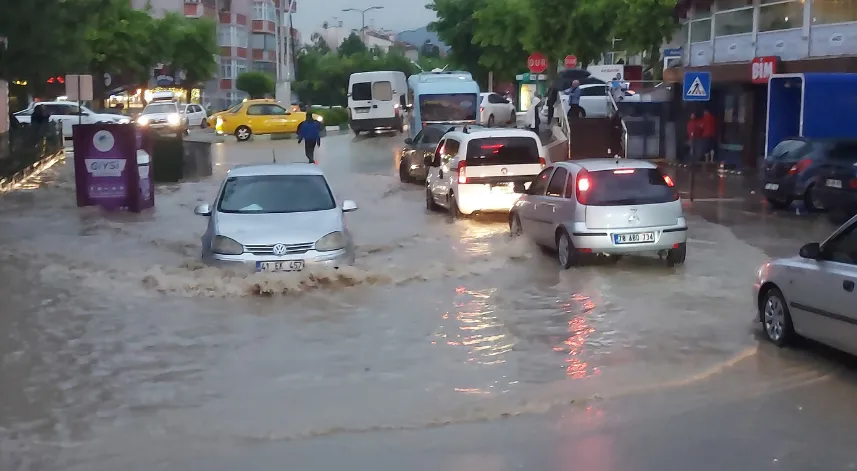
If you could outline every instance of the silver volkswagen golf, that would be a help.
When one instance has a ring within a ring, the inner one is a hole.
[[[202,238],[202,259],[208,264],[220,266],[244,266],[255,271],[274,272],[299,272],[312,265],[336,267],[353,264],[355,256],[352,238],[346,226],[344,213],[357,210],[357,204],[349,199],[338,205],[324,175],[317,166],[309,164],[269,164],[237,167],[229,171],[213,205],[205,204],[195,207],[195,214],[209,217],[209,224]]]
[[[556,163],[544,169],[527,190],[519,184],[514,191],[523,193],[510,212],[510,231],[513,236],[524,234],[541,246],[556,250],[560,265],[566,269],[580,262],[584,254],[607,254],[611,260],[618,260],[622,255],[652,252],[660,254],[670,266],[684,263],[686,255],[687,227],[678,193],[671,178],[663,173],[651,162],[623,159],[584,159]]]

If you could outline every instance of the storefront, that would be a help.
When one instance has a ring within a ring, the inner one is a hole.
[[[517,86],[518,84],[516,102],[518,105],[518,111],[525,112],[530,108],[534,94],[538,93],[544,96],[547,89],[547,74],[538,74],[524,73],[516,76]]]

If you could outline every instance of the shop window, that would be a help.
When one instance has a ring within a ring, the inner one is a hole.
[[[751,7],[721,12],[717,12],[715,16],[715,36],[724,36],[748,33],[752,33],[753,27],[753,9]]]
[[[776,3],[765,2],[759,7],[759,32],[778,31],[803,27],[803,3],[798,1],[792,1]]]
[[[706,19],[704,20],[698,20],[690,22],[690,42],[692,43],[710,41],[711,39],[711,19]]]
[[[814,0],[812,4],[812,24],[816,24],[820,25],[827,24],[832,24],[857,21],[857,0]]]
[[[711,10],[710,6],[695,6],[691,12],[690,16],[691,20],[696,20],[710,18],[711,16]]]
[[[752,8],[753,4],[753,0],[717,0],[717,13],[732,10],[743,8]]]

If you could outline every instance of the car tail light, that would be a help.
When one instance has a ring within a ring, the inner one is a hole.
[[[793,175],[797,174],[805,170],[811,164],[811,160],[807,159],[802,159],[795,164],[789,169],[788,174]]]
[[[466,169],[466,161],[460,160],[457,167],[458,175],[458,184],[467,184]]]
[[[849,188],[853,189],[857,189],[857,178],[852,178],[849,182],[848,184]]]
[[[675,186],[674,182],[670,176],[668,175],[664,175],[663,177],[665,182],[669,187],[673,187]]]
[[[480,114],[484,113],[484,107],[480,107]]]
[[[540,166],[543,168],[547,167],[546,166],[546,159],[542,157],[539,157]]]
[[[636,171],[633,169],[620,169],[618,170],[614,170],[613,173],[616,174],[632,174]]]
[[[582,171],[578,173],[576,181],[576,192],[577,200],[582,204],[586,204],[586,201],[588,193],[591,188],[592,184],[587,171]]]

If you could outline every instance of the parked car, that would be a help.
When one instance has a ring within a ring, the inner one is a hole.
[[[229,171],[213,204],[205,204],[195,207],[195,214],[209,217],[209,223],[202,239],[202,259],[207,264],[228,267],[246,267],[252,270],[268,272],[298,272],[313,266],[339,267],[353,264],[355,255],[352,237],[345,223],[344,214],[358,209],[356,203],[348,199],[338,204],[325,176],[317,166],[302,163],[240,166]]]
[[[809,211],[825,210],[825,202],[822,197],[822,191],[829,179],[832,186],[843,167],[853,166],[857,159],[857,141],[851,140],[794,138],[789,138],[780,142],[766,158],[764,168],[764,195],[772,207],[779,209],[787,208],[796,200],[801,200]],[[832,173],[836,175],[821,180],[821,175]]]
[[[443,136],[451,127],[447,125],[427,125],[412,139],[406,137],[399,165],[399,177],[402,182],[424,182],[426,177],[426,168],[424,164],[426,156],[433,156],[438,144]]]
[[[516,192],[523,193],[510,212],[509,225],[512,236],[525,235],[539,245],[556,251],[559,263],[565,269],[582,262],[585,254],[604,254],[615,262],[623,255],[651,252],[661,254],[669,267],[684,263],[686,258],[687,225],[678,193],[671,178],[660,171],[654,164],[645,161],[622,159],[583,159],[556,163],[544,169],[528,189],[516,188]]]
[[[182,115],[186,117],[187,122],[189,127],[199,127],[204,128],[208,126],[207,118],[207,114],[205,110],[201,105],[195,104],[183,104],[182,107]]]
[[[762,323],[765,336],[775,345],[783,347],[799,336],[809,338],[852,354],[857,354],[857,295],[854,288],[857,283],[857,216],[840,227],[822,243],[810,243],[803,246],[796,257],[778,259],[766,263],[759,268],[753,287],[753,301],[757,307],[755,321]]]
[[[53,102],[39,102],[31,104],[27,109],[18,112],[14,114],[19,123],[24,124],[29,124],[33,113],[36,107],[43,107],[51,122],[57,122],[62,124],[64,138],[68,139],[72,138],[72,126],[79,123],[85,124],[102,123],[108,123],[127,124],[132,121],[129,117],[117,114],[97,113],[84,106],[79,106],[76,102],[60,101]]]
[[[516,120],[516,110],[514,104],[502,96],[496,93],[481,93],[480,100],[481,100],[480,107],[479,122],[488,127],[494,127],[497,123],[506,124],[514,124]]]
[[[841,224],[857,214],[857,142],[844,142],[837,145],[835,150],[830,153],[831,158],[822,164],[818,171],[816,191],[817,197],[827,212],[830,220],[836,224]]]

